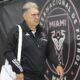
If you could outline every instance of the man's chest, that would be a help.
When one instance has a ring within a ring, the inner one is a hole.
[[[37,48],[41,48],[46,46],[48,41],[46,35],[44,35],[44,33],[39,34],[41,35],[37,35],[37,37],[32,34],[28,33],[24,34],[26,33],[23,33],[23,47],[26,48],[24,47],[29,48],[33,47]]]

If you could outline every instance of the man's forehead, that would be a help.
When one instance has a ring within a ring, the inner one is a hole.
[[[33,14],[34,13],[39,13],[39,10],[36,8],[33,8],[29,9],[29,12]]]

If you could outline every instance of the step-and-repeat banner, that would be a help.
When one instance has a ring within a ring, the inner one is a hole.
[[[8,1],[0,3],[0,64],[2,65],[4,62],[2,55],[3,57],[3,50],[6,42],[7,34],[11,28],[15,26],[17,24],[21,23],[23,20],[21,14],[21,8],[23,4],[27,1],[35,1],[40,7],[40,17],[41,15],[40,21],[40,25],[45,28],[47,32],[50,32],[51,37],[54,44],[54,46],[53,48],[55,53],[57,54],[59,62],[62,64],[65,72],[64,75],[63,80],[80,80],[80,8],[79,10],[80,4],[80,0],[10,0],[12,1]],[[47,59],[46,62],[46,70],[44,75],[46,79],[44,80],[60,80],[60,78],[57,74],[55,70],[54,64],[50,64]]]

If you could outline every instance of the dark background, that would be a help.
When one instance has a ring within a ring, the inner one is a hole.
[[[3,56],[3,52],[5,47],[6,39],[8,35],[7,35],[10,29],[16,25],[17,24],[21,23],[23,20],[21,15],[22,13],[21,12],[21,8],[24,3],[28,1],[33,1],[37,3],[40,7],[40,11],[41,10],[44,4],[47,0],[12,0],[6,1],[4,0],[4,2],[1,0],[0,1],[0,69],[1,67],[4,63],[5,59]],[[77,10],[78,14],[80,14],[80,0],[72,0],[72,1],[74,4]],[[80,80],[80,78],[78,79],[76,80]],[[79,16],[80,18],[80,15]]]

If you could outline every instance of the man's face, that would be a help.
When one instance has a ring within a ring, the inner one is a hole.
[[[26,13],[24,18],[27,23],[29,27],[36,27],[39,23],[40,18],[39,14],[39,10],[35,8],[30,8],[32,9],[29,9],[27,13]]]

